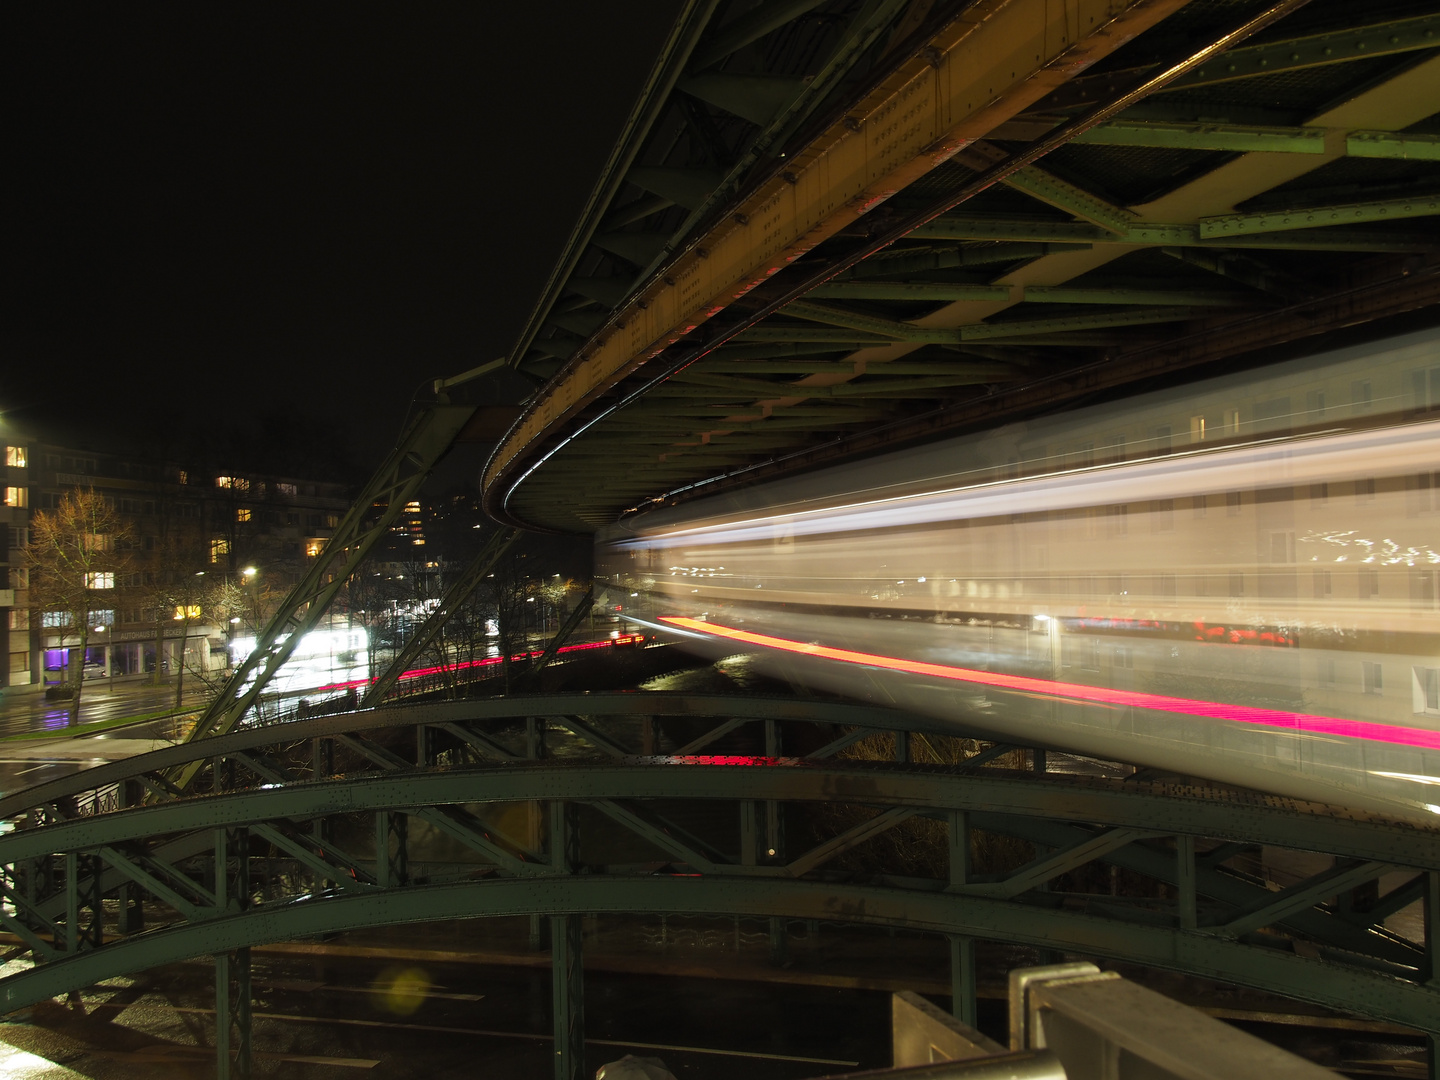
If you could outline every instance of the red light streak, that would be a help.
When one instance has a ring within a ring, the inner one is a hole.
[[[448,671],[455,672],[500,664],[503,657],[490,657],[483,659],[454,664],[417,669],[409,669],[396,678],[398,683]],[[616,638],[564,646],[557,650],[557,655],[619,645],[644,643],[644,634],[634,634]],[[310,693],[343,690],[371,685],[375,679],[359,679],[322,685],[311,689]],[[543,655],[543,649],[513,654],[510,659],[514,661],[537,658]]]
[[[1131,691],[1123,691],[1031,677],[1007,675],[830,647],[759,634],[683,617],[663,616],[660,621],[683,629],[768,648],[849,663],[1024,692],[1110,705],[1124,705],[1320,735],[1328,735],[1440,750],[1440,732],[1416,728],[1189,699]]]

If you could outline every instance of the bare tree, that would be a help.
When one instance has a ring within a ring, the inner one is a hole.
[[[66,681],[71,693],[70,725],[78,723],[84,663],[94,612],[113,607],[118,580],[129,568],[130,527],[119,518],[111,502],[91,489],[76,489],[63,495],[54,511],[36,511],[32,516],[26,558],[29,566],[32,604],[52,617],[62,635],[78,639],[67,657]]]

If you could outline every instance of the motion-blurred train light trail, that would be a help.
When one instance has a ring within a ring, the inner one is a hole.
[[[404,683],[445,672],[456,673],[491,667],[501,664],[505,657],[496,656],[470,661],[464,661],[449,665],[410,669],[398,676],[397,683]],[[595,641],[563,646],[557,650],[557,655],[625,645],[643,645],[646,637],[642,634],[631,634]],[[376,680],[369,678],[327,684],[314,688],[312,692],[335,692],[370,686]],[[544,650],[532,650],[514,654],[510,658],[513,663],[541,657]]]
[[[697,652],[752,644],[756,667],[839,694],[909,709],[961,730],[1432,823],[1432,801],[1440,772],[1440,331],[1426,330],[928,442],[635,511],[597,535],[596,578],[628,601],[627,617],[680,632]]]
[[[1054,512],[1105,505],[1200,496],[1216,492],[1330,484],[1383,475],[1420,474],[1433,468],[1436,444],[1440,444],[1440,420],[1383,429],[1316,434],[1300,439],[1272,439],[1250,444],[1209,446],[1142,461],[1059,471],[1044,475],[899,495],[668,530],[631,541],[621,546],[662,548],[768,540],[781,528],[792,537],[881,528],[885,529],[1030,512],[1039,507]],[[1406,556],[1393,541],[1352,540],[1354,533],[1316,535],[1313,539],[1335,545],[1379,545],[1400,562]],[[1440,554],[1427,546],[1407,552],[1411,561],[1440,562]]]
[[[1440,750],[1440,732],[1360,721],[1104,688],[1030,677],[1000,674],[837,648],[754,633],[691,618],[662,616],[659,621],[682,629],[772,649],[836,661],[995,687],[1000,689],[1109,705],[1120,705],[1272,727],[1307,734],[1336,736]]]

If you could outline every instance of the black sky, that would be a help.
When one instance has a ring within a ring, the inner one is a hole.
[[[4,143],[13,188],[3,215],[3,308],[0,314],[0,413],[24,427],[141,434],[178,430],[207,433],[343,429],[369,464],[388,446],[415,386],[506,353],[544,282],[676,12],[675,0],[472,0],[442,4],[8,4],[0,22],[6,53]]]

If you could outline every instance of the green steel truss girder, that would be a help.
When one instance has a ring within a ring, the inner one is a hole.
[[[475,412],[475,407],[436,405],[419,413],[389,456],[363,490],[331,538],[258,637],[254,650],[238,668],[197,722],[187,741],[201,740],[226,733],[237,724],[299,644],[304,635],[318,624],[336,593],[391,525]],[[170,778],[182,787],[189,783],[197,770],[189,767]],[[378,517],[372,517],[376,503],[386,505]]]
[[[1239,247],[1325,251],[1386,252],[1421,252],[1429,246],[1423,237],[1336,227],[1344,222],[1324,222],[1326,228],[1306,229],[1294,224],[1263,236],[1244,235],[1202,236],[1201,224],[1174,224],[1140,223],[1118,235],[1089,223],[955,216],[942,218],[916,229],[910,236],[924,239],[1036,241],[1084,241],[1094,244],[1116,243],[1134,245]]]
[[[985,266],[1026,261],[1048,255],[1061,254],[1092,249],[1093,243],[1068,241],[1050,242],[1021,241],[1012,243],[983,243],[972,246],[950,245],[939,247],[933,245],[897,247],[882,252],[832,280],[837,281],[873,280],[932,270]]]
[[[1244,214],[1222,215],[1202,219],[1198,226],[1201,240],[1212,240],[1257,233],[1264,233],[1391,220],[1400,220],[1440,214],[1440,196],[1432,195],[1299,209],[1288,209]]]
[[[1072,142],[1080,144],[1218,151],[1321,154],[1326,152],[1327,129],[1316,127],[1284,127],[1230,124],[1119,120],[1100,125],[1080,134]],[[1345,131],[1345,153],[1351,157],[1418,160],[1440,160],[1440,136],[1372,130]]]
[[[743,916],[827,920],[856,924],[897,925],[938,934],[958,934],[1102,956],[1258,988],[1341,1011],[1381,1018],[1425,1030],[1434,1028],[1440,1012],[1440,989],[1190,930],[1115,920],[1053,908],[961,894],[770,877],[714,876],[689,877],[584,874],[405,887],[362,892],[272,908],[261,905],[245,912],[154,932],[75,954],[0,980],[0,1013],[128,973],[261,943],[379,926],[520,914],[628,913],[738,914]]]
[[[1257,45],[1244,46],[1223,52],[1207,64],[1174,80],[1161,89],[1161,93],[1304,68],[1328,65],[1366,58],[1440,47],[1440,15],[1428,14],[1423,16],[1356,27],[1349,29]]]
[[[1160,101],[1170,92],[1244,79],[1440,47],[1440,15],[1431,13],[1416,17],[1354,26],[1348,29],[1239,47],[1218,52],[1211,60],[1169,82],[1155,93]],[[1124,80],[1137,80],[1155,72],[1155,67],[1142,67],[1074,78],[1047,98],[1043,107],[1048,110],[1064,109],[1092,103],[1102,91]]]
[[[102,765],[0,797],[0,820],[71,797],[89,795],[135,778],[144,784],[178,766],[209,761],[227,754],[307,739],[326,738],[425,725],[498,722],[547,715],[583,715],[591,719],[651,715],[761,719],[871,727],[882,730],[916,730],[947,734],[969,734],[958,727],[892,709],[865,705],[758,696],[711,695],[671,692],[648,692],[644,694],[537,694],[487,700],[406,704],[298,720],[275,726],[250,726],[199,744],[189,743]],[[157,797],[180,794],[156,783]]]
[[[808,319],[853,327],[841,330],[815,330],[801,326],[761,326],[736,336],[742,339],[774,341],[823,339],[862,345],[886,345],[902,341],[957,345],[969,342],[1078,330],[1140,325],[1177,321],[1195,316],[1188,306],[1158,307],[1084,314],[1040,319],[1014,319],[1002,322],[978,323],[956,328],[931,328],[872,316],[799,300],[786,306],[784,312]],[[663,388],[650,396],[665,393]]]
[[[529,763],[428,772],[409,767],[375,775],[191,798],[23,830],[0,837],[0,864],[186,831],[283,819],[303,819],[368,809],[515,802],[544,798],[586,801],[619,796],[636,799],[720,799],[875,802],[927,810],[961,809],[977,813],[1197,836],[1327,853],[1426,869],[1440,869],[1440,832],[1425,833],[1413,827],[1255,794],[1114,782],[1053,774],[1014,773],[981,767],[879,766],[856,763],[813,765],[802,759],[777,759],[768,767],[729,767],[679,755],[576,768]],[[1083,835],[1068,833],[1053,846],[1067,846]],[[652,704],[634,715],[666,715]]]
[[[1017,362],[991,360],[977,357],[971,360],[913,362],[909,360],[889,361],[869,365],[868,372],[876,374],[919,376],[937,376],[968,375],[986,371],[1003,372],[1015,376],[1022,368]],[[852,373],[856,367],[853,361],[820,361],[810,362],[782,360],[772,362],[760,361],[719,361],[703,366],[696,364],[697,372],[724,378],[729,372],[738,375],[804,375],[822,373]]]
[[[1035,166],[1031,166],[1015,172],[1004,182],[1010,187],[1116,234],[1125,234],[1134,224],[1137,216],[1127,209],[1112,204]]]
[[[1221,306],[1245,302],[1242,294],[1214,290],[1104,287],[971,285],[940,282],[904,282],[840,281],[818,287],[807,294],[807,298],[916,301],[973,301],[1009,303],[1016,300],[1034,303]],[[714,366],[723,362],[723,355]]]
[[[1349,923],[1332,913],[1309,909],[1288,914],[1283,921],[1289,929],[1338,947],[1343,962],[1362,956],[1373,957],[1382,970],[1415,966],[1415,946],[1389,938],[1380,927],[1394,903],[1419,899],[1414,882],[1396,889],[1364,914],[1365,924]],[[1258,894],[1255,885],[1227,869],[1218,869],[1224,862],[1254,845],[1237,842],[1223,845],[1203,857],[1194,857],[1194,870],[1187,878],[1192,895],[1201,894],[1236,912],[1273,903],[1277,893]],[[973,828],[1003,833],[1050,848],[1086,843],[1091,835],[1084,827],[1053,821],[977,812],[968,815]],[[1104,862],[1179,888],[1183,880],[1176,854],[1134,843],[1105,855]]]
[[[499,532],[492,536],[458,578],[448,587],[439,604],[413,634],[403,649],[369,687],[361,701],[363,708],[379,705],[402,674],[409,669],[440,632],[453,614],[475,590],[518,537],[518,531],[512,529]]]

